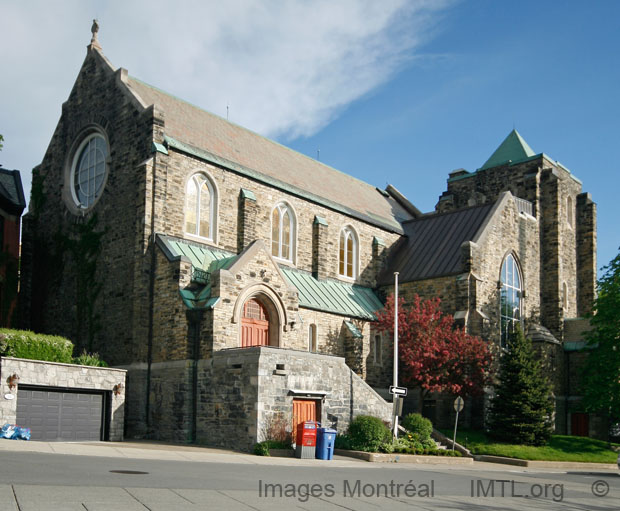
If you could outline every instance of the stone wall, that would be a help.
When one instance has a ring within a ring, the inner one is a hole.
[[[167,174],[165,193],[157,203],[161,211],[165,210],[165,232],[169,235],[183,238],[198,239],[184,233],[184,213],[185,189],[188,178],[200,171],[208,176],[217,189],[218,203],[217,229],[214,240],[197,239],[235,253],[241,244],[244,248],[253,239],[263,240],[267,247],[271,247],[271,217],[274,207],[281,202],[288,204],[294,213],[297,226],[297,232],[292,265],[300,269],[317,272],[322,277],[338,278],[339,237],[341,229],[348,225],[354,227],[359,239],[359,274],[358,283],[371,287],[375,285],[377,273],[373,258],[373,239],[380,238],[388,250],[400,236],[396,233],[366,223],[289,193],[279,190],[194,157],[171,150],[168,155],[158,155],[160,165],[166,164]],[[241,189],[252,191],[255,199],[240,199]],[[323,218],[327,225],[315,226],[315,216]],[[376,257],[383,257],[383,252],[374,250]],[[316,246],[317,237],[321,239],[321,246]],[[252,233],[240,232],[246,229]],[[320,236],[315,232],[320,229]]]
[[[259,395],[258,415],[259,435],[264,434],[260,425],[267,424],[274,415],[283,415],[289,424],[292,424],[292,399],[312,396],[320,400],[321,415],[320,422],[325,426],[332,427],[341,432],[345,432],[352,419],[358,415],[372,415],[390,421],[392,405],[382,398],[346,365],[343,358],[309,353],[288,352],[270,348],[260,348],[258,381]]]
[[[88,53],[69,97],[62,107],[62,114],[42,162],[33,172],[33,190],[23,230],[23,241],[26,248],[22,262],[20,301],[23,313],[22,324],[36,331],[58,334],[72,339],[78,352],[83,348],[99,352],[110,364],[125,363],[140,356],[146,357],[146,350],[134,349],[135,322],[142,324],[140,332],[145,332],[148,318],[136,305],[147,302],[148,273],[135,271],[136,262],[143,264],[142,257],[146,251],[142,234],[145,224],[145,174],[151,167],[143,163],[151,156],[153,109],[144,109],[126,89],[126,70],[115,70],[98,51],[89,47]],[[105,311],[101,329],[94,329],[94,343],[89,347],[87,327],[76,322],[76,309],[82,300],[76,293],[76,276],[81,270],[76,267],[74,257],[59,240],[59,235],[72,238],[80,226],[91,220],[96,215],[95,231],[104,233],[101,248],[96,254],[97,273],[89,283],[92,287],[101,286],[94,310]],[[105,137],[108,147],[107,176],[101,197],[90,209],[79,209],[71,199],[70,184],[71,167],[75,152],[84,137],[95,130]],[[146,346],[146,340],[142,338],[138,347]]]
[[[122,441],[124,428],[126,385],[126,371],[121,369],[74,365],[6,357],[1,357],[0,362],[0,395],[13,394],[16,398],[11,400],[0,399],[0,422],[14,424],[16,420],[17,405],[17,395],[19,385],[31,385],[72,389],[105,391],[111,395],[111,418],[109,426],[109,441]],[[18,388],[11,391],[6,380],[11,374],[17,374],[19,378]],[[124,388],[118,395],[114,394],[113,389],[116,384],[122,384]]]
[[[540,272],[536,277],[539,281],[539,314],[541,323],[550,330],[558,339],[562,339],[563,319],[579,316],[589,310],[594,296],[596,267],[596,209],[590,198],[582,193],[582,185],[566,168],[543,155],[519,164],[508,164],[471,173],[463,171],[452,173],[447,188],[436,207],[437,211],[448,211],[468,206],[496,201],[503,192],[510,191],[512,195],[532,203],[532,211],[539,223],[539,240]]]
[[[353,417],[363,414],[375,415],[385,420],[390,420],[391,406],[347,366],[341,357],[267,347],[248,348],[227,349],[214,352],[211,358],[194,362],[190,360],[158,363],[152,365],[150,421],[152,428],[150,435],[156,439],[181,442],[194,441],[201,444],[248,450],[258,441],[263,439],[270,420],[276,415],[284,417],[292,429],[292,399],[309,394],[321,401],[321,422],[344,432]],[[129,379],[140,381],[139,369],[129,366]],[[192,371],[196,369],[196,394],[192,387]]]

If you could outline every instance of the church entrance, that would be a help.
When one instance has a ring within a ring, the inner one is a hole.
[[[241,347],[249,347],[254,346],[269,345],[269,316],[267,311],[263,305],[258,300],[251,298],[243,305],[243,312],[241,324]]]

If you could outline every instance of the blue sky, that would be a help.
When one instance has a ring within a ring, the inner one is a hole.
[[[471,171],[480,167],[514,126],[536,152],[544,152],[567,167],[579,178],[598,206],[599,268],[617,254],[620,243],[616,222],[620,215],[620,202],[616,197],[620,182],[615,155],[620,137],[620,1],[534,1],[344,0],[285,1],[231,0],[227,2],[179,0],[174,7],[162,0],[66,0],[60,4],[41,0],[0,0],[0,27],[5,41],[0,60],[0,131],[6,139],[0,162],[4,167],[21,169],[27,194],[30,189],[30,170],[42,159],[65,101],[83,60],[93,17],[101,21],[99,39],[111,64],[127,68],[130,74],[224,117],[228,106],[231,120],[304,153],[337,168],[380,187],[392,183],[423,211],[432,211],[451,171],[461,167]]]
[[[620,218],[620,171],[616,151],[620,146],[620,2],[478,1],[457,3],[444,11],[431,39],[423,45],[408,66],[387,83],[353,104],[334,121],[312,137],[293,141],[290,146],[313,157],[319,147],[322,161],[379,186],[391,182],[424,212],[433,210],[450,171],[461,167],[472,172],[481,166],[514,126],[536,153],[544,152],[570,169],[583,183],[584,191],[590,192],[598,207],[598,267],[605,265],[619,252],[620,230],[617,223]]]

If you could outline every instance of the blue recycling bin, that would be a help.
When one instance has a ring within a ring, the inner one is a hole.
[[[334,447],[337,431],[330,428],[318,428],[317,432],[316,455],[316,459],[333,460]]]

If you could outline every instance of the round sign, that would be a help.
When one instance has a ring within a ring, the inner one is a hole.
[[[463,398],[459,396],[459,397],[456,398],[454,402],[454,410],[457,412],[459,412],[463,410],[464,406],[464,402]]]

